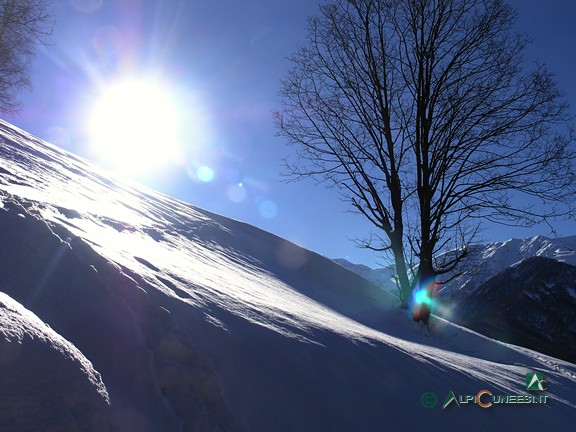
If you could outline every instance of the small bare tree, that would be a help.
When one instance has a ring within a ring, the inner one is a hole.
[[[567,106],[549,71],[542,64],[527,65],[524,58],[528,37],[514,32],[515,12],[500,0],[332,0],[321,5],[319,17],[310,18],[307,38],[290,59],[293,66],[283,81],[280,108],[275,114],[278,134],[296,149],[296,159],[286,159],[287,175],[293,180],[311,177],[331,187],[337,187],[349,204],[372,223],[377,230],[362,245],[377,251],[390,251],[395,261],[401,302],[406,307],[417,284],[453,269],[466,254],[466,246],[474,236],[480,219],[525,226],[571,212],[575,188],[573,136]],[[460,250],[444,262],[434,261],[440,252],[450,249]],[[534,204],[534,197],[546,205]]]
[[[18,92],[31,86],[29,75],[30,65],[37,45],[45,43],[52,32],[52,0],[0,0],[0,111],[12,114],[17,112],[20,106],[18,98]]]

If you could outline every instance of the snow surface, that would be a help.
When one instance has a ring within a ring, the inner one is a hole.
[[[257,228],[200,209],[139,186],[122,182],[94,165],[43,142],[6,123],[0,121],[0,289],[27,308],[84,354],[101,376],[110,400],[108,423],[110,431],[376,431],[421,428],[450,431],[519,430],[572,430],[576,411],[576,365],[521,348],[497,342],[435,317],[430,334],[395,308],[395,299],[369,282],[325,258]],[[484,410],[477,406],[424,409],[419,399],[424,392],[436,392],[440,406],[450,389],[458,394],[475,394],[483,388],[498,393],[525,393],[525,373],[539,371],[547,378],[550,402],[544,406],[499,406]],[[9,393],[24,385],[67,391],[64,383],[55,376],[30,374],[2,389]],[[32,364],[44,361],[43,353],[27,353]],[[40,402],[29,394],[24,398],[33,411]],[[105,390],[94,380],[91,391]],[[68,430],[98,430],[97,425]],[[36,430],[43,430],[39,419]],[[6,419],[2,409],[0,423]]]

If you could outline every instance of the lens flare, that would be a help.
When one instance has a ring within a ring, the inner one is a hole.
[[[214,170],[211,168],[207,166],[201,166],[197,169],[196,174],[196,176],[199,180],[203,182],[208,183],[214,180],[215,174]]]
[[[234,184],[228,187],[227,191],[227,195],[231,202],[240,203],[244,201],[245,200],[247,196],[247,192],[245,187],[244,187],[243,183],[237,183],[239,184]]]
[[[122,38],[120,31],[116,27],[109,25],[98,29],[95,34],[92,41],[94,48],[101,58],[107,58],[116,54],[121,50]]]
[[[259,204],[259,212],[262,217],[266,219],[272,219],[276,216],[278,212],[278,208],[275,202],[269,200],[265,200]]]
[[[416,321],[420,320],[423,316],[429,316],[430,312],[438,308],[438,302],[433,298],[437,291],[438,284],[434,278],[422,280],[413,291],[409,309],[413,319]]]
[[[426,279],[422,281],[418,285],[414,290],[412,294],[412,302],[416,304],[426,304],[430,306],[434,306],[436,302],[433,298],[437,291],[438,283],[433,276],[432,278]]]
[[[72,6],[77,10],[83,13],[89,14],[95,12],[103,6],[103,0],[71,0]]]
[[[415,290],[413,297],[414,298],[414,302],[418,304],[426,304],[430,306],[432,305],[433,301],[430,297],[426,289],[418,289],[420,290]]]

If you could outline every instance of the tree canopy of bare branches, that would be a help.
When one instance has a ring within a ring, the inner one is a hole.
[[[46,42],[52,31],[52,14],[51,9],[53,1],[48,0],[0,0],[0,111],[7,113],[16,113],[20,106],[18,95],[19,90],[30,88],[30,82],[29,71],[32,58],[38,45]]]
[[[575,154],[569,109],[551,74],[543,64],[526,62],[525,53],[529,38],[514,31],[515,12],[501,0],[332,0],[321,5],[319,15],[310,19],[307,37],[291,57],[291,69],[282,82],[280,108],[274,113],[278,132],[296,151],[285,161],[288,179],[311,178],[337,188],[350,206],[372,223],[376,231],[361,244],[374,250],[391,252],[394,259],[402,304],[407,306],[415,287],[436,275],[450,271],[466,254],[466,248],[482,220],[518,225],[528,225],[573,212]],[[434,258],[450,248],[461,252],[443,255],[451,260],[440,262]]]

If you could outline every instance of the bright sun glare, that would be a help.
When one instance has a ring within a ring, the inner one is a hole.
[[[117,169],[120,173],[128,175],[145,174],[155,169],[160,168],[178,159],[180,139],[179,134],[179,111],[175,97],[167,89],[152,81],[142,80],[125,80],[110,85],[104,88],[91,113],[89,123],[89,129],[91,145],[99,158],[105,163]]]

